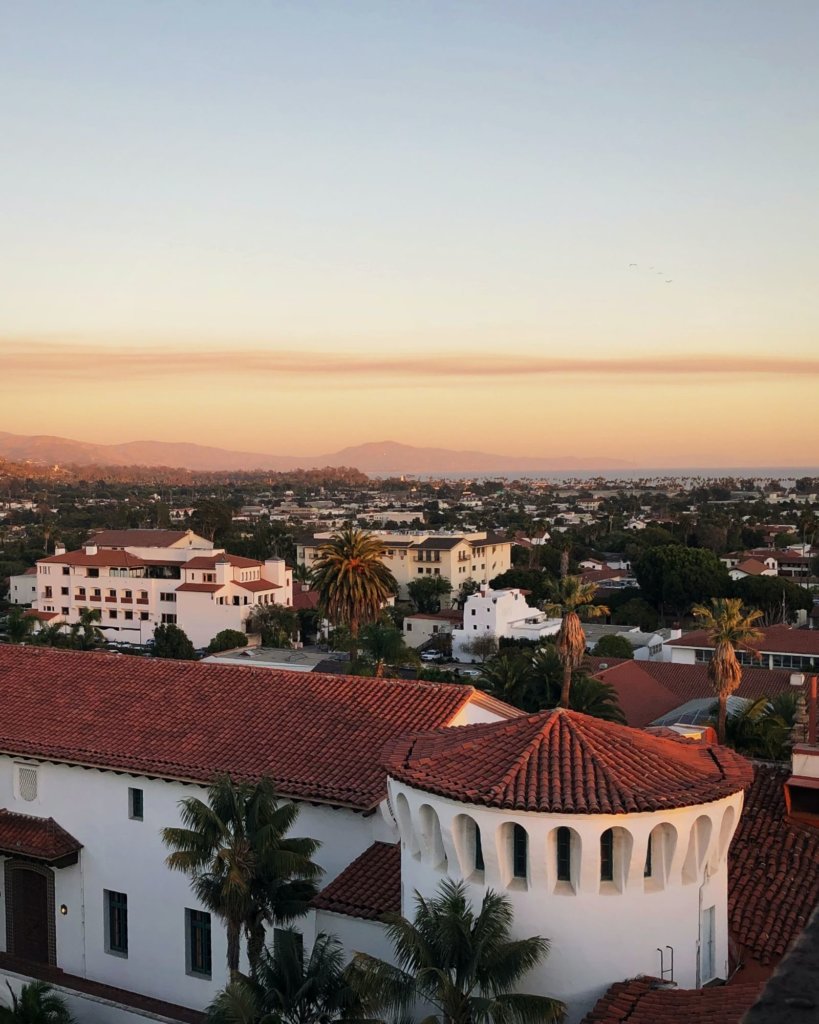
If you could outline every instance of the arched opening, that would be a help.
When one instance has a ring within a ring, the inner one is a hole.
[[[627,884],[633,845],[633,837],[629,831],[620,827],[613,827],[601,833],[599,841],[599,875],[601,892],[625,891]]]
[[[671,865],[676,847],[677,837],[676,827],[668,823],[661,823],[652,830],[648,838],[643,874],[646,891],[660,891],[665,887],[669,879]]]
[[[548,841],[548,853],[551,863],[551,869],[554,873],[555,883],[554,892],[559,893],[572,893],[576,891],[580,874],[581,843],[579,834],[572,828],[565,826],[561,826],[550,833]]]
[[[453,824],[453,832],[456,849],[463,877],[478,880],[482,879],[485,868],[482,838],[480,828],[476,821],[468,815],[461,814],[455,817]]]
[[[710,817],[701,814],[696,820],[690,832],[688,846],[683,867],[683,882],[687,884],[697,882],[700,878],[704,867],[712,833],[712,823]]]
[[[433,868],[440,870],[447,870],[447,859],[438,815],[430,805],[424,804],[419,810],[420,830],[420,835],[423,859],[430,863]]]
[[[724,858],[727,853],[729,845],[733,835],[736,819],[736,812],[733,805],[729,805],[724,812],[720,829],[719,846],[719,854],[720,858]]]
[[[412,821],[412,817],[408,801],[403,793],[398,793],[396,800],[396,812],[399,830],[402,842],[415,858],[420,858],[420,849],[419,844]]]
[[[523,826],[516,823],[507,822],[499,829],[499,859],[502,881],[508,886],[516,888],[526,888],[528,883],[529,865],[529,839],[527,831]]]

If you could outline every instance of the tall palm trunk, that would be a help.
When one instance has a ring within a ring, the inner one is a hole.
[[[718,695],[718,711],[717,728],[718,742],[723,745],[726,741],[727,723],[727,693],[721,691]]]
[[[571,662],[566,657],[563,664],[563,679],[559,706],[565,708],[569,708],[572,679],[573,672]]]
[[[228,919],[226,923],[227,935],[227,964],[232,981],[235,980],[239,973],[240,951],[240,942],[241,926],[240,922]]]

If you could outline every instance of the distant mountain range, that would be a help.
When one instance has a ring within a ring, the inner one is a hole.
[[[538,458],[409,446],[392,441],[374,442],[345,448],[332,453],[314,456],[294,456],[235,451],[189,443],[137,441],[120,444],[99,444],[46,435],[20,435],[0,431],[0,458],[17,461],[32,461],[43,464],[129,466],[160,466],[202,471],[261,470],[279,471],[347,466],[371,474],[439,474],[447,472],[476,473],[533,472],[624,469],[633,467],[633,463],[605,458],[546,457]]]

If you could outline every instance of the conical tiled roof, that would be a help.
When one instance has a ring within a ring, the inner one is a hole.
[[[724,747],[664,738],[560,708],[503,722],[442,729],[403,738],[390,746],[385,754],[387,771],[394,778],[422,790],[467,803],[516,810],[574,814],[608,814],[646,812],[713,801],[745,788],[752,780],[751,766],[743,757]]]

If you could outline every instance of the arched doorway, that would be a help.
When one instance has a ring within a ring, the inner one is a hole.
[[[5,867],[7,902],[7,951],[16,958],[44,964],[55,964],[54,887],[53,872],[48,868],[37,864],[20,861],[7,861]]]

